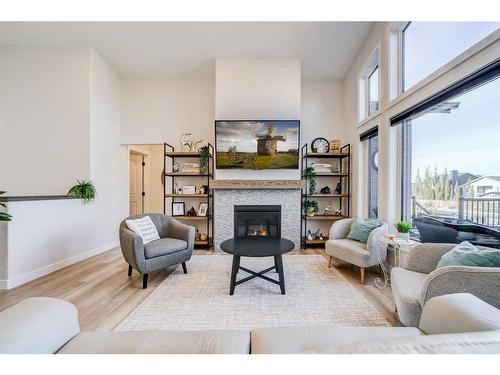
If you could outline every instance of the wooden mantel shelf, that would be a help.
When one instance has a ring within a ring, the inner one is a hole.
[[[284,189],[302,189],[306,187],[306,182],[303,180],[213,180],[210,184],[210,188],[217,189]]]

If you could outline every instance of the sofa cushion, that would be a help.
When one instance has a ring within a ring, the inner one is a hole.
[[[453,293],[434,297],[427,301],[423,309],[419,325],[419,329],[426,334],[438,334],[457,333],[500,330],[500,310],[469,293]]]
[[[398,311],[400,321],[406,326],[418,327],[422,310],[419,302],[420,294],[424,284],[427,274],[412,271],[399,267],[391,269],[391,288]]]
[[[338,353],[347,354],[500,354],[500,331],[477,332],[453,334],[432,335],[426,336],[427,335],[379,340],[369,342],[365,342],[358,345],[349,345],[342,348],[336,348]]]
[[[464,241],[457,245],[451,250],[443,255],[437,265],[437,268],[449,266],[464,266],[487,267],[500,267],[500,250],[491,248],[480,248],[476,247],[467,241]]]
[[[366,248],[366,244],[357,241],[346,239],[337,239],[335,240],[328,240],[325,245],[325,250],[327,254],[361,267],[370,266],[369,261],[370,255]]]
[[[351,226],[350,231],[347,236],[347,240],[348,239],[361,242],[366,244],[369,236],[372,231],[383,224],[380,220],[372,219],[366,219],[356,218],[353,222]]]
[[[0,354],[51,354],[56,352],[79,332],[78,312],[74,305],[62,300],[44,297],[36,297],[26,299],[11,307],[0,312]]]
[[[163,238],[144,245],[145,253],[145,257],[148,259],[173,253],[187,249],[188,245],[186,241],[178,239],[172,238]]]
[[[369,327],[325,326],[315,326],[313,327],[294,327],[262,328],[254,329],[251,333],[251,350],[252,354],[298,354],[335,353],[338,348],[347,345],[354,345],[369,340],[373,340],[385,337],[386,338],[416,336],[422,334],[417,328],[395,327]],[[328,348],[328,352],[324,350]]]
[[[60,354],[248,354],[250,349],[250,335],[248,331],[227,330],[183,331],[152,330],[147,331],[101,332],[85,332],[78,335],[59,351]]]

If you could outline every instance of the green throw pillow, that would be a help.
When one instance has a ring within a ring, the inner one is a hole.
[[[371,232],[378,227],[379,227],[383,224],[380,220],[368,219],[360,219],[358,218],[352,223],[350,231],[347,237],[347,239],[358,241],[363,243],[367,243],[368,238]]]
[[[451,250],[443,255],[438,263],[437,268],[449,266],[464,266],[487,267],[500,267],[500,250],[491,248],[485,249],[479,249],[467,241],[464,241],[456,246]]]

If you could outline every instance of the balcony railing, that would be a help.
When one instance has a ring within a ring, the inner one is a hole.
[[[426,201],[422,200],[418,201],[414,195],[411,199],[411,218],[419,217],[419,214],[425,214],[469,220],[476,223],[492,227],[500,227],[500,197],[469,198],[460,198],[454,201]]]

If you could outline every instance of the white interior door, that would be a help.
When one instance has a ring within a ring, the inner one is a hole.
[[[142,195],[143,189],[143,168],[142,164],[143,160],[143,156],[136,154],[131,154],[130,157],[130,201],[130,215],[142,214],[144,211]]]

